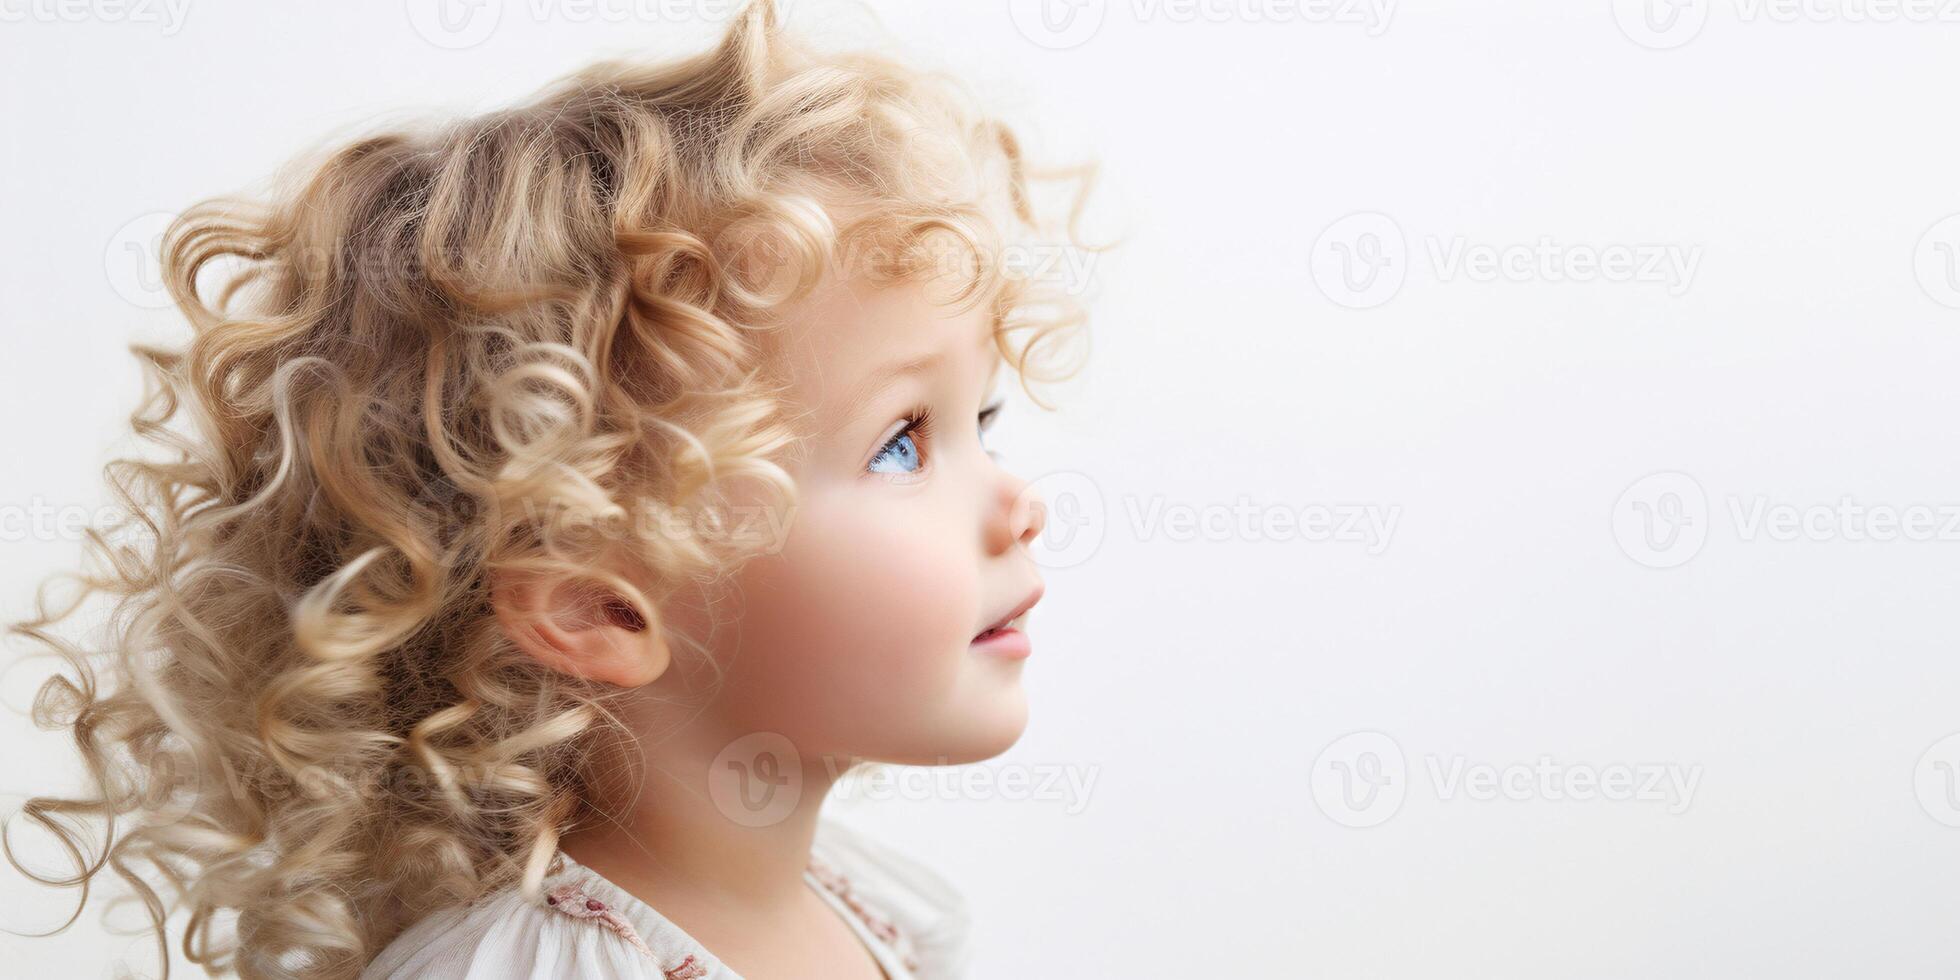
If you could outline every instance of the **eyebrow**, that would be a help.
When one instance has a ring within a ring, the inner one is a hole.
[[[929,372],[945,359],[943,350],[900,359],[874,368],[849,391],[842,403],[845,409],[830,431],[834,433],[856,421],[866,406],[906,378]]]
[[[843,409],[838,418],[825,429],[825,437],[834,436],[858,420],[867,406],[905,378],[929,372],[946,359],[946,352],[943,349],[896,359],[873,369],[848,391],[842,402]],[[996,362],[990,365],[987,380],[990,389],[999,372],[1000,363]],[[981,338],[981,347],[990,347],[996,342],[991,330]]]

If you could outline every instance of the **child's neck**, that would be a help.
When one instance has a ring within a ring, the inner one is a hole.
[[[800,772],[759,773],[749,768],[752,758],[738,760],[742,765],[716,765],[721,745],[691,750],[676,739],[648,748],[643,788],[630,808],[610,811],[614,822],[599,822],[566,835],[559,844],[567,854],[661,911],[689,908],[718,917],[737,911],[746,916],[808,907],[805,878],[821,807],[837,775],[818,762],[804,759]],[[773,791],[775,800],[758,814],[748,811],[740,801],[765,799]],[[769,818],[761,826],[748,826],[759,814]],[[786,794],[794,794],[794,804],[784,808]]]

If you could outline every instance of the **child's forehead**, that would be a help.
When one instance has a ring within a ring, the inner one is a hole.
[[[952,303],[945,284],[913,279],[890,283],[856,279],[827,282],[788,309],[776,331],[777,350],[788,355],[792,370],[830,376],[847,369],[863,371],[938,356],[971,365],[993,349],[994,317],[992,307],[984,302]]]
[[[995,316],[986,302],[951,303],[943,284],[914,280],[885,283],[852,280],[827,282],[787,309],[772,338],[790,398],[824,417],[828,427],[843,423],[893,381],[913,376],[979,377],[990,384],[1001,360],[994,339]]]

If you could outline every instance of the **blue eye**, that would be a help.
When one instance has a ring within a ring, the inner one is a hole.
[[[921,472],[925,462],[923,445],[932,439],[933,415],[929,406],[920,406],[905,417],[901,429],[879,449],[867,466],[867,472],[905,475]],[[977,429],[982,448],[985,449],[985,436],[1002,407],[998,402],[980,411],[977,420]],[[993,450],[987,450],[988,456],[997,458]]]
[[[898,473],[915,473],[921,464],[919,450],[908,425],[907,431],[902,431],[885,444],[872,461],[869,468],[871,472]]]
[[[921,405],[904,417],[901,429],[880,448],[867,467],[868,472],[894,474],[910,474],[918,472],[923,466],[921,441],[929,441],[932,425],[932,414],[929,406]]]

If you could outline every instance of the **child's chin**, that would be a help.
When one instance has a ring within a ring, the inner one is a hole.
[[[955,750],[947,752],[949,765],[983,761],[1001,755],[1017,743],[1025,731],[1028,719],[1027,700],[1018,685],[1011,689],[991,693],[985,704],[975,705],[976,711],[963,721],[957,738],[951,739]]]
[[[983,698],[974,698],[962,703],[960,710],[951,714],[932,733],[918,739],[904,751],[889,753],[883,761],[904,765],[958,765],[983,761],[999,756],[1018,742],[1025,730],[1028,716],[1026,699],[1018,689],[990,692]]]

